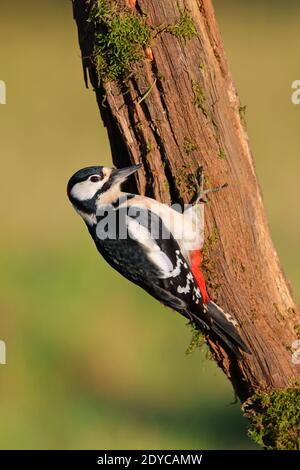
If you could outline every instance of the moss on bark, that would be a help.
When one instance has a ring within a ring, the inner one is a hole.
[[[257,443],[267,449],[274,450],[300,450],[300,385],[299,383],[292,387],[284,389],[273,390],[269,392],[263,392],[259,391],[247,400],[243,407],[246,416],[250,421],[249,436]]]

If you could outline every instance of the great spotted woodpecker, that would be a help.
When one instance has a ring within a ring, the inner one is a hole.
[[[119,169],[97,166],[81,169],[70,178],[67,188],[68,197],[75,209],[85,222],[98,250],[107,262],[121,274],[142,288],[165,305],[176,310],[206,334],[212,335],[219,340],[240,358],[240,350],[250,353],[237,330],[237,323],[231,315],[226,313],[209,298],[201,268],[201,251],[204,241],[204,204],[202,188],[196,202],[183,212],[150,198],[123,192],[121,186],[127,178],[141,168],[141,164]]]

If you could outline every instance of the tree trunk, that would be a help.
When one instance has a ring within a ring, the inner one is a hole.
[[[166,203],[189,202],[195,190],[193,179],[200,165],[204,167],[208,187],[228,183],[228,188],[212,197],[206,208],[206,236],[204,268],[210,296],[227,311],[233,313],[241,326],[241,335],[252,351],[252,355],[244,354],[241,361],[231,357],[217,344],[209,342],[219,365],[231,381],[242,403],[257,391],[267,392],[292,386],[292,381],[299,377],[300,365],[292,362],[292,345],[297,339],[297,327],[300,322],[298,311],[283,273],[271,239],[243,119],[243,114],[226,58],[210,0],[147,0],[99,1],[110,5],[118,3],[120,15],[133,15],[144,21],[151,31],[150,45],[145,45],[143,58],[132,65],[131,73],[115,80],[108,80],[102,75],[100,83],[95,63],[95,31],[105,35],[107,31],[92,21],[87,21],[94,0],[73,0],[74,14],[77,23],[85,73],[89,73],[90,80],[95,90],[102,118],[108,132],[114,164],[121,167],[131,163],[143,162],[145,173],[139,172],[138,190]]]

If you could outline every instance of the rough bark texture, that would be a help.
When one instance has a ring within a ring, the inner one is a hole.
[[[93,26],[87,22],[87,0],[73,0],[74,12],[78,27],[84,66],[95,89],[102,117],[108,132],[114,164],[121,167],[131,163],[144,163],[144,175],[139,172],[138,190],[165,202],[189,202],[194,189],[191,175],[195,175],[200,165],[204,167],[208,186],[214,186],[227,182],[230,187],[211,198],[206,208],[206,242],[204,267],[210,294],[225,310],[234,313],[241,326],[241,334],[251,349],[252,355],[243,354],[242,360],[238,361],[228,355],[219,345],[210,343],[220,366],[232,382],[237,394],[243,401],[258,389],[264,391],[290,386],[300,372],[299,365],[293,365],[291,346],[297,338],[296,325],[300,323],[298,311],[279,263],[277,255],[271,240],[260,191],[241,113],[240,104],[226,58],[210,0],[181,0],[181,13],[185,7],[190,12],[197,34],[191,39],[184,39],[164,30],[164,25],[176,24],[181,14],[175,0],[141,0],[129,2],[139,15],[146,14],[148,24],[161,31],[152,34],[151,49],[146,51],[144,60],[135,65],[132,75],[127,80],[98,84],[93,58]]]

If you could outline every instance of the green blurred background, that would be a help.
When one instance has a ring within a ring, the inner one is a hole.
[[[110,162],[110,154],[105,131],[101,125],[93,92],[84,88],[76,30],[72,19],[71,2],[67,0],[46,0],[19,2],[1,0],[0,35],[0,79],[7,83],[7,104],[0,107],[1,195],[1,253],[0,336],[7,344],[7,365],[0,366],[0,448],[162,448],[234,448],[255,448],[246,436],[246,423],[234,401],[232,388],[219,370],[198,351],[188,357],[185,353],[191,335],[180,316],[165,308],[114,272],[97,254],[86,230],[67,200],[65,190],[67,180],[74,171],[86,165]],[[291,82],[300,78],[298,39],[300,12],[297,1],[214,1],[228,57],[243,104],[247,105],[248,128],[274,240],[286,272],[299,299],[300,293],[299,270],[299,142],[300,106],[291,105]]]

